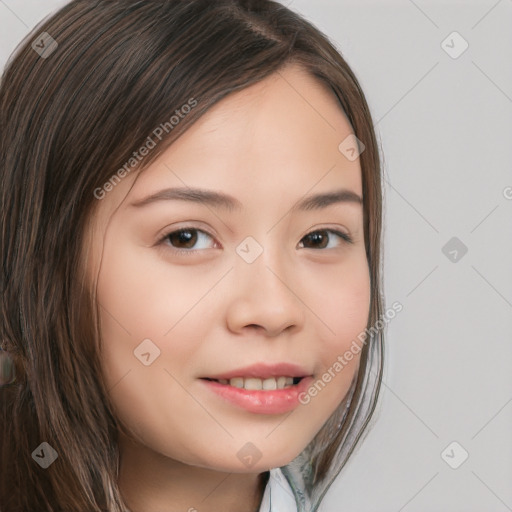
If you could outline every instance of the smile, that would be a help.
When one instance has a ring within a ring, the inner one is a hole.
[[[250,390],[257,390],[270,391],[280,389],[285,389],[299,383],[302,377],[294,377],[281,376],[277,377],[262,378],[252,377],[236,377],[229,379],[205,379],[217,382],[224,385],[228,385],[236,388]]]

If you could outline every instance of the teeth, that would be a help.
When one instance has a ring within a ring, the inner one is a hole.
[[[261,385],[263,384],[261,379],[255,378],[248,378],[244,379],[244,388],[248,390],[261,390],[263,386]]]
[[[233,378],[229,380],[229,385],[234,386],[232,387],[243,388],[244,386],[244,379],[242,378]]]
[[[278,377],[276,380],[276,384],[278,389],[282,389],[285,387],[287,379],[286,377]]]
[[[240,377],[233,378],[229,380],[223,379],[219,379],[219,383],[226,385],[228,384],[237,388],[249,390],[271,390],[282,389],[293,385],[293,378],[281,376],[277,378],[272,378],[274,377],[263,379],[250,377],[246,378]]]
[[[277,389],[277,382],[275,378],[268,378],[262,381],[262,388],[265,390],[273,390]]]

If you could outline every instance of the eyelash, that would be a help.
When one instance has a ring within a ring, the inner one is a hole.
[[[202,233],[214,239],[213,235],[206,231],[195,227],[183,227],[179,229],[171,231],[162,236],[156,245],[167,245],[167,248],[172,252],[179,255],[192,255],[205,249],[176,249],[166,242],[171,235],[183,232],[195,232]],[[346,233],[337,230],[324,228],[326,229],[316,229],[306,234],[301,240],[315,233],[321,232],[325,232],[336,235],[345,243],[353,244],[354,242],[351,236]],[[313,249],[311,250],[326,250],[324,249]]]

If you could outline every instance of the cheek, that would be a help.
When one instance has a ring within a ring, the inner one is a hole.
[[[174,267],[160,263],[151,257],[147,248],[128,246],[124,252],[122,243],[117,244],[113,238],[105,249],[98,286],[98,297],[104,318],[105,338],[116,338],[109,335],[109,328],[116,332],[122,331],[129,334],[133,342],[147,338],[162,339],[181,321],[212,285],[215,276],[203,279],[195,273],[185,271],[178,266]]]
[[[179,267],[170,270],[169,265],[157,265],[153,258],[148,258],[148,248],[124,247],[122,240],[112,238],[106,242],[98,283],[97,292],[100,314],[100,326],[102,337],[102,362],[104,374],[110,388],[130,374],[122,386],[126,388],[129,382],[143,382],[146,390],[158,390],[169,385],[169,375],[163,370],[168,369],[174,372],[175,368],[182,368],[190,360],[200,344],[201,336],[184,338],[183,327],[189,325],[190,320],[201,308],[201,298],[208,290],[215,275],[208,279],[197,278]],[[127,400],[136,399],[137,389],[124,394]],[[144,366],[144,358],[152,363],[148,366]],[[118,401],[122,399],[122,395],[117,394]]]
[[[322,293],[309,294],[310,306],[319,318],[319,341],[317,351],[319,365],[317,370],[315,383],[310,387],[304,403],[308,402],[308,397],[317,402],[316,407],[322,407],[326,410],[333,412],[345,396],[358,369],[364,338],[360,335],[366,331],[369,314],[371,293],[369,271],[365,257],[360,255],[338,272],[323,276],[317,274],[316,289],[322,289]]]
[[[198,425],[215,428],[203,410],[180,383],[187,386],[186,373],[204,336],[197,332],[197,315],[203,311],[201,299],[212,285],[213,275],[210,280],[198,279],[178,267],[170,271],[169,266],[156,265],[153,259],[147,257],[148,251],[131,247],[125,251],[121,242],[113,239],[106,244],[98,283],[97,294],[100,310],[100,324],[102,340],[102,368],[109,392],[109,397],[119,420],[127,426],[142,443],[187,462],[187,450],[181,450],[169,436],[169,431],[174,432],[179,444],[184,440],[186,446],[205,435]],[[148,352],[149,363],[145,366],[144,359]],[[190,418],[190,423],[184,422],[183,417]]]
[[[328,353],[334,350],[342,350],[361,332],[366,328],[369,314],[371,290],[368,265],[362,249],[334,271],[328,268],[320,270],[316,269],[314,273],[302,280],[304,284],[302,289],[309,306],[319,321],[319,330],[322,334],[322,348]]]
[[[360,273],[354,273],[343,281],[338,288],[334,285],[331,293],[328,292],[324,302],[323,311],[328,325],[333,333],[331,337],[327,337],[325,347],[327,351],[338,350],[346,350],[352,341],[366,328],[369,314],[370,302],[370,284],[367,272],[363,269]]]

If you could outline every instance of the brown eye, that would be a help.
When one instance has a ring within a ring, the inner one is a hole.
[[[192,254],[203,249],[208,249],[216,246],[213,236],[202,230],[194,228],[183,228],[178,230],[171,232],[164,236],[161,241],[172,248],[175,248],[175,252],[185,254],[185,253]]]
[[[351,237],[345,233],[338,231],[327,229],[319,230],[313,231],[308,234],[302,239],[300,243],[303,248],[314,249],[318,249],[333,248],[335,247],[328,247],[331,241],[332,235],[338,238],[340,238],[344,241],[349,243],[353,243]]]
[[[177,231],[173,232],[166,236],[173,247],[182,248],[192,248],[197,241],[197,230],[193,229],[184,229]]]

